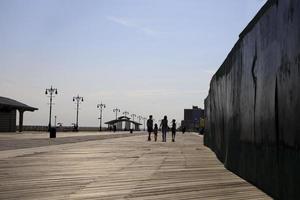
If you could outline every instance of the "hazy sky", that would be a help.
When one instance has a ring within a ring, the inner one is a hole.
[[[146,116],[153,113],[155,119],[159,119],[166,114],[170,119],[175,118],[179,123],[183,118],[183,109],[197,105],[203,108],[203,101],[208,94],[209,82],[213,74],[222,63],[237,40],[239,34],[266,1],[262,0],[106,0],[0,0],[0,95],[18,100],[32,106],[39,108],[38,112],[25,112],[24,124],[44,125],[48,124],[49,99],[43,92],[52,85],[58,89],[58,94],[54,100],[53,112],[64,125],[71,125],[75,120],[76,107],[71,98],[78,94],[84,97],[84,101],[79,112],[79,125],[92,126],[98,126],[98,119],[99,112],[95,106],[102,101],[107,106],[104,112],[104,121],[114,118],[113,108],[121,108],[121,113],[125,111],[139,115]]]

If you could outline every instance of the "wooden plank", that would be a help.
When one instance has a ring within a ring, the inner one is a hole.
[[[203,146],[202,136],[187,133],[184,135],[178,134],[176,143],[146,142],[146,136],[137,136],[76,143],[71,145],[57,145],[47,151],[15,157],[9,157],[0,160],[0,199],[99,199],[103,200],[118,199],[146,199],[150,200],[159,199],[165,200],[170,199],[174,200],[183,199],[187,200],[198,199],[272,199],[258,189],[227,170],[223,166],[209,149]]]

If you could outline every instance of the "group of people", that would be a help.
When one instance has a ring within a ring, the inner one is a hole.
[[[152,115],[150,115],[148,120],[147,121],[148,140],[149,141],[151,141],[151,134],[153,131],[154,135],[154,139],[156,143],[157,140],[158,130],[158,126],[156,122],[153,129],[153,119]],[[161,121],[160,127],[162,132],[162,142],[166,142],[167,131],[169,130],[168,121],[167,116],[164,116],[164,117]],[[172,125],[171,129],[172,133],[172,142],[175,142],[176,130],[176,121],[174,118],[172,121]]]

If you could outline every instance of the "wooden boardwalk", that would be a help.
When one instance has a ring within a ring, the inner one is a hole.
[[[156,142],[147,142],[145,136],[137,136],[58,145],[40,152],[33,150],[23,154],[18,153],[14,156],[8,151],[1,151],[2,157],[0,161],[0,199],[75,199],[96,199],[103,200],[126,199],[141,199],[145,200],[164,199],[174,200],[209,199],[272,199],[264,193],[242,179],[225,169],[210,150],[202,145],[202,137],[188,133],[183,136],[180,132],[175,143],[171,143],[169,139],[168,143]],[[9,156],[5,158],[6,152]]]

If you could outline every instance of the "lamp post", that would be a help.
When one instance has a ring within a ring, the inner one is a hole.
[[[99,130],[101,133],[102,125],[102,111],[104,107],[105,109],[106,105],[101,102],[101,104],[98,104],[97,107],[98,108],[100,109],[100,118],[99,116],[100,123]]]
[[[143,117],[142,116],[138,116],[137,119],[139,120],[139,124],[142,118],[143,120]]]
[[[130,113],[128,111],[124,111],[123,113],[125,117]]]
[[[79,105],[82,101],[83,103],[83,97],[81,97],[78,95],[75,97],[73,97],[73,103],[74,101],[77,105],[76,121],[76,123],[75,131],[78,131],[78,119],[79,109]]]
[[[116,108],[114,109],[113,110],[114,113],[115,111],[116,115],[116,121],[117,119],[117,113],[121,111],[119,110],[121,109]]]
[[[134,123],[134,118],[137,116],[135,114],[131,114],[130,116],[132,117],[132,120]],[[133,126],[133,129],[136,129],[136,124],[134,128]],[[135,123],[132,124],[134,125]]]
[[[143,117],[142,116],[138,116],[137,118],[139,121],[139,125],[140,123],[140,122]],[[139,126],[138,125],[138,127],[139,127]]]
[[[135,114],[131,114],[131,116],[133,119],[132,121],[134,121],[134,119],[136,116]]]
[[[50,97],[49,95],[50,99],[50,107],[49,118],[48,131],[50,131],[51,126],[51,122],[52,106],[53,103],[52,102],[53,94],[57,95],[57,89],[52,87],[51,85],[51,87],[46,89],[45,91],[45,95],[48,95],[49,92]]]
[[[148,119],[144,117],[143,116],[144,126],[144,132],[146,130],[145,127],[145,121]]]

